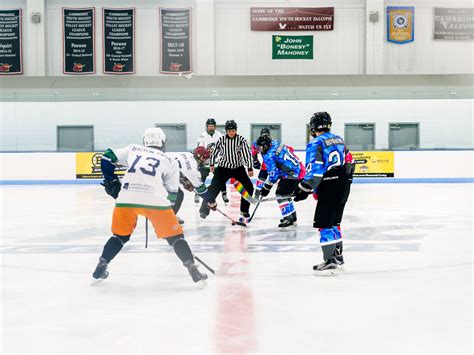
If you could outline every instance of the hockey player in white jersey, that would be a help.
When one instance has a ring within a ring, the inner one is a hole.
[[[138,216],[141,215],[147,218],[153,226],[157,237],[164,239],[172,246],[176,254],[188,270],[194,282],[202,282],[207,279],[207,275],[199,271],[195,265],[193,255],[187,242],[184,238],[183,231],[172,208],[177,195],[179,184],[179,171],[177,163],[163,152],[165,147],[166,137],[163,131],[159,128],[150,128],[145,131],[143,138],[144,146],[132,144],[120,149],[107,149],[102,158],[101,167],[104,177],[103,185],[107,193],[116,200],[112,221],[112,235],[105,245],[97,266],[92,277],[97,280],[107,278],[109,274],[107,270],[108,264],[120,251],[124,244],[128,242],[136,226]],[[115,168],[117,164],[129,167],[121,182],[115,174]]]
[[[201,179],[201,174],[199,170],[200,167],[208,162],[210,157],[210,152],[204,146],[197,146],[193,152],[175,153],[167,153],[167,155],[174,159],[178,164],[180,172],[180,183],[183,188],[189,191],[193,191],[204,199],[211,209],[215,210],[217,206],[215,199],[210,194],[205,184]],[[174,212],[177,214],[180,208],[184,198],[184,194],[181,188],[178,191],[177,198],[173,207]],[[185,222],[178,218],[181,224]]]
[[[199,137],[197,141],[196,147],[201,146],[207,148],[207,149],[211,155],[218,140],[222,135],[219,131],[216,130],[216,122],[214,118],[209,118],[206,122],[206,131],[202,133]],[[203,164],[199,170],[201,174],[201,179],[204,184],[210,172],[210,168],[209,164]],[[221,191],[222,197],[224,202],[228,204],[229,200],[227,194],[226,186],[224,185]],[[199,203],[199,195],[195,193],[195,203]]]

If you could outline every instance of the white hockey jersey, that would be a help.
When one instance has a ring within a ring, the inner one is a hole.
[[[117,158],[117,163],[129,167],[122,180],[122,187],[116,202],[117,205],[134,205],[130,207],[167,207],[172,206],[167,196],[176,196],[179,186],[179,173],[178,164],[164,153],[157,149],[133,144],[123,148],[112,150]]]
[[[202,146],[207,148],[212,155],[212,153],[218,140],[222,135],[219,131],[215,131],[215,132],[212,136],[207,133],[207,131],[204,131],[199,137],[197,141],[196,147],[198,146]]]
[[[203,185],[201,178],[201,174],[198,169],[198,164],[192,153],[188,152],[183,153],[167,153],[167,155],[175,160],[178,164],[179,169],[181,173],[186,179],[190,181],[190,182],[196,190]]]
[[[200,135],[197,141],[196,147],[201,146],[206,147],[211,155],[214,150],[218,140],[222,135],[219,131],[216,130],[214,134],[212,136],[205,131]],[[209,162],[204,165],[208,168],[209,168]],[[218,160],[218,158],[216,162],[217,164]]]

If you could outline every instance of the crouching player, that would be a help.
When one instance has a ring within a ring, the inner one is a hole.
[[[268,174],[268,176],[260,193],[263,198],[268,195],[273,185],[279,180],[276,192],[277,201],[282,215],[282,218],[278,227],[282,229],[293,229],[296,223],[297,219],[296,213],[292,199],[290,196],[295,190],[305,174],[305,170],[304,166],[293,152],[292,148],[275,140],[272,141],[269,136],[263,135],[257,139],[256,144],[261,152]]]
[[[107,270],[108,264],[121,250],[124,244],[128,242],[136,226],[138,214],[144,216],[151,222],[158,238],[166,239],[186,268],[195,283],[202,282],[207,279],[207,275],[199,271],[195,264],[193,255],[187,242],[184,238],[183,231],[171,207],[176,199],[179,183],[179,170],[176,162],[167,156],[164,152],[166,137],[161,128],[150,128],[145,131],[143,138],[143,146],[133,144],[121,149],[108,150],[104,153],[101,164],[101,168],[105,178],[103,185],[107,193],[116,200],[112,221],[112,235],[105,245],[97,266],[92,277],[97,280],[107,278],[109,274]],[[121,183],[114,172],[116,163],[129,167]]]

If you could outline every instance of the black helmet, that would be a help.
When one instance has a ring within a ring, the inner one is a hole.
[[[216,125],[216,122],[214,118],[208,118],[206,122],[206,126],[209,125]]]
[[[310,124],[309,125],[311,132],[314,132],[326,129],[330,130],[332,122],[331,117],[327,112],[317,112],[312,115],[312,116],[310,120]]]
[[[235,130],[237,129],[237,125],[235,121],[233,120],[229,120],[228,121],[227,120],[225,124],[225,128],[226,132],[228,130]]]
[[[260,136],[266,135],[270,136],[270,132],[269,128],[265,127],[266,128],[262,128],[260,132]]]
[[[256,141],[256,145],[259,147],[263,154],[265,154],[272,145],[272,139],[267,135],[261,135]]]

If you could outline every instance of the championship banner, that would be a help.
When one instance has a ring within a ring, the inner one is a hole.
[[[251,31],[332,31],[334,28],[334,7],[314,8],[299,8],[287,7],[269,8],[253,7],[250,9],[251,15]]]
[[[189,73],[192,71],[191,67],[191,50],[190,39],[191,17],[191,9],[170,9],[160,8],[161,47],[161,73],[173,74],[180,73]]]
[[[438,8],[434,7],[434,40],[474,40],[474,8]]]
[[[415,7],[396,7],[388,6],[387,9],[387,40],[394,43],[401,44],[410,42],[414,41],[414,15]]]
[[[313,59],[313,36],[286,36],[272,35],[272,59]]]
[[[387,152],[381,151],[375,151],[371,152],[351,152],[354,159],[355,167],[354,177],[370,177],[374,178],[385,177],[394,177],[394,151]]]
[[[101,163],[102,153],[94,152],[76,152],[76,179],[104,179],[101,171]],[[117,167],[115,170],[116,175],[122,176],[128,168],[124,167]]]
[[[63,8],[63,74],[95,74],[95,8]]]
[[[103,72],[109,74],[131,74],[135,73],[135,53],[134,49],[135,42],[134,37],[135,33],[134,22],[135,8],[120,9],[103,8]]]
[[[0,75],[17,75],[23,73],[22,66],[22,9],[15,9],[13,10],[0,10]]]

